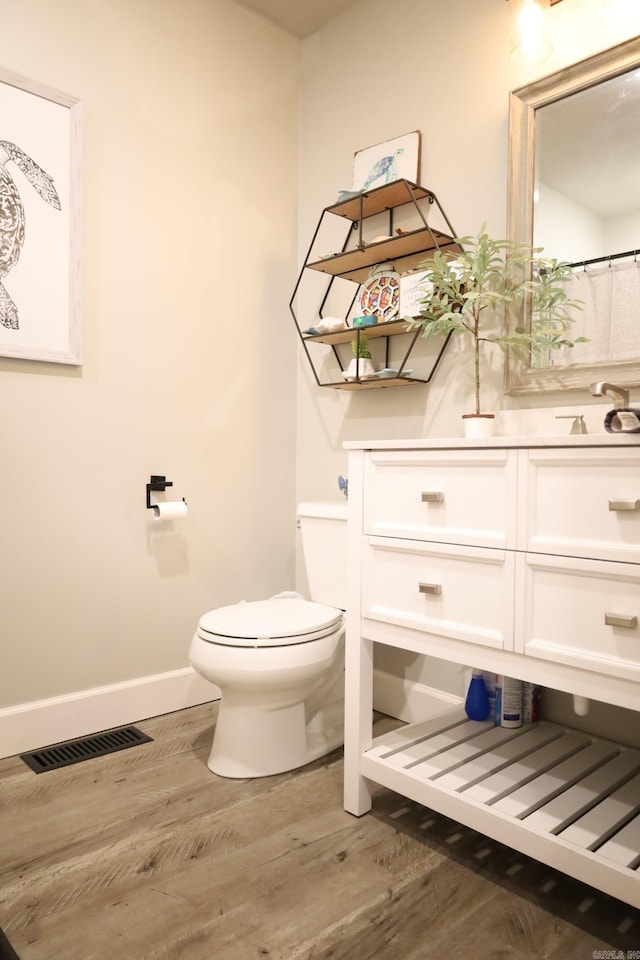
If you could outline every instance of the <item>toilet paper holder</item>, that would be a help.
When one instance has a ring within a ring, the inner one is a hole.
[[[150,482],[146,484],[146,509],[152,509],[156,505],[151,503],[151,492],[165,492],[166,488],[173,486],[173,482],[167,480],[165,476],[161,475],[150,475]]]

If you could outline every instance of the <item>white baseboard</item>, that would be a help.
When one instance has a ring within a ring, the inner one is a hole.
[[[137,722],[145,719],[214,700],[220,697],[219,689],[204,679],[190,667],[61,696],[0,709],[0,757],[6,757],[115,727]]]
[[[0,757],[6,757],[167,713],[219,699],[220,691],[189,667],[177,670],[86,690],[75,693],[0,709]],[[380,712],[407,722],[414,722],[432,717],[462,703],[462,698],[424,684],[409,681],[379,670],[374,670],[374,708]]]
[[[411,723],[434,717],[463,703],[463,698],[425,684],[404,679],[380,670],[374,670],[373,689],[373,703],[375,709],[389,716]]]

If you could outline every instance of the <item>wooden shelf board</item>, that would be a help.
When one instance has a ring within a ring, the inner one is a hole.
[[[370,380],[337,382],[330,384],[322,384],[326,386],[336,389],[349,390],[377,389],[387,387],[406,386],[418,384],[425,384],[426,380],[405,377],[389,378],[375,378]]]
[[[398,262],[410,258],[417,259],[419,254],[426,256],[436,248],[427,229],[421,228],[389,239],[368,244],[362,249],[354,249],[305,264],[307,268],[357,282],[362,283],[368,278],[372,267],[389,262],[394,262],[398,270]],[[440,248],[454,253],[459,252],[460,248],[449,235],[433,229],[431,232]]]
[[[357,328],[352,327],[338,332],[304,337],[305,342],[313,342],[334,345],[351,342],[356,336],[358,330],[369,339],[399,335],[414,332],[406,329],[406,321],[402,318],[389,321],[382,322],[372,326]]]
[[[396,208],[412,201],[412,193],[416,200],[425,198],[432,195],[431,191],[409,181],[402,179],[366,192],[362,194],[362,217],[366,218],[392,208]],[[328,211],[356,222],[360,219],[361,214],[360,195],[348,200],[328,206]]]

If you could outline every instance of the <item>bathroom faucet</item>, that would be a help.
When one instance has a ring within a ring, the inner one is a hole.
[[[608,393],[612,395],[615,408],[624,408],[629,406],[629,391],[622,387],[605,382],[599,382],[591,385],[589,389],[591,393],[594,397],[600,397],[604,396]]]

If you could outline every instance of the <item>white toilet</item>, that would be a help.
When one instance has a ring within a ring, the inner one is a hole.
[[[222,695],[208,766],[211,771],[224,777],[247,778],[266,776],[297,768],[332,751],[343,743],[344,707],[344,612],[346,592],[346,501],[299,504],[298,515],[311,601],[288,591],[264,601],[243,602],[209,611],[201,617],[188,654],[195,670],[220,688]]]

